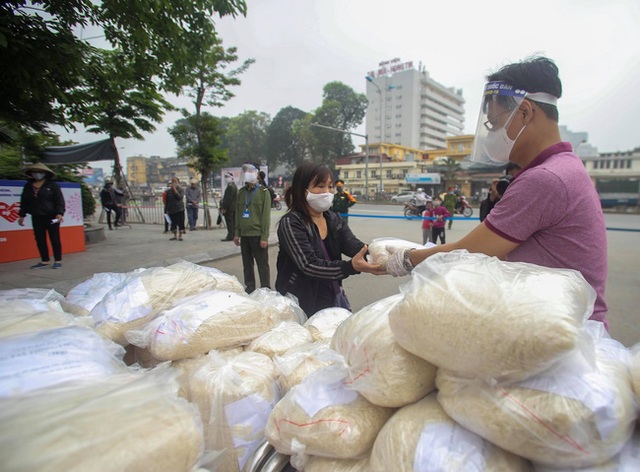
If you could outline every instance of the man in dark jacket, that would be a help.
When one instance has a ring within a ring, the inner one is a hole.
[[[103,188],[100,193],[101,204],[107,215],[107,221],[109,230],[113,230],[112,223],[112,213],[114,216],[114,221],[113,226],[118,227],[119,225],[121,212],[121,208],[117,204],[115,192],[113,188],[113,182],[110,180],[106,180]]]
[[[238,190],[234,180],[233,174],[227,171],[224,176],[226,187],[220,206],[220,213],[225,219],[225,223],[227,227],[227,236],[221,241],[233,241],[234,234],[235,218],[236,211]]]
[[[335,184],[336,192],[334,198],[332,207],[332,211],[333,211],[342,215],[343,220],[348,223],[348,214],[349,208],[356,204],[356,199],[348,192],[344,188],[344,180],[338,179]]]
[[[60,186],[52,180],[56,174],[44,164],[37,163],[24,168],[24,174],[30,179],[23,188],[20,205],[18,224],[24,227],[24,219],[27,214],[31,215],[33,230],[41,261],[30,268],[34,269],[47,268],[50,260],[47,244],[47,232],[49,237],[54,254],[54,269],[61,268],[61,259],[62,251],[59,231],[65,211],[65,203]]]

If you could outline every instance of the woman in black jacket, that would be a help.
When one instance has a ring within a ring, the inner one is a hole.
[[[341,284],[342,280],[348,276],[364,272],[380,275],[386,273],[379,265],[369,264],[365,258],[367,248],[365,244],[356,238],[339,214],[329,211],[333,201],[333,186],[332,173],[327,167],[311,163],[306,163],[299,167],[294,174],[292,184],[284,194],[288,209],[280,221],[278,228],[279,251],[277,261],[277,271],[276,290],[284,295],[290,293],[296,296],[302,309],[309,317],[324,308],[338,306],[351,309]],[[353,258],[348,261],[342,260],[342,254]]]
[[[60,237],[60,229],[65,211],[65,203],[60,186],[52,180],[55,176],[54,172],[42,163],[37,163],[24,168],[24,174],[30,179],[23,188],[20,205],[18,224],[24,227],[24,219],[27,214],[31,215],[33,231],[42,262],[40,262],[30,267],[36,269],[49,267],[49,254],[47,244],[47,233],[48,233],[54,255],[53,269],[62,268],[61,261],[62,251]]]

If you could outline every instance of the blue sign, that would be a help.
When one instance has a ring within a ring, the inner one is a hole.
[[[422,173],[420,174],[407,174],[405,179],[408,184],[441,184],[441,177],[439,173]]]

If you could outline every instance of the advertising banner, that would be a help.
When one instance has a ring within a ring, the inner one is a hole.
[[[22,181],[0,180],[0,262],[7,262],[35,258],[39,258],[31,223],[30,215],[25,216],[23,227],[18,224],[21,193],[26,182]],[[80,183],[59,182],[65,201],[66,209],[63,222],[60,229],[63,254],[85,251],[85,243]],[[53,252],[49,247],[51,258]]]

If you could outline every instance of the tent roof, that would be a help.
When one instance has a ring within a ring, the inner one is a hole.
[[[54,146],[45,148],[42,162],[49,164],[69,164],[105,160],[115,160],[117,156],[117,152],[110,137],[106,139],[86,144],[79,144],[67,146]]]

